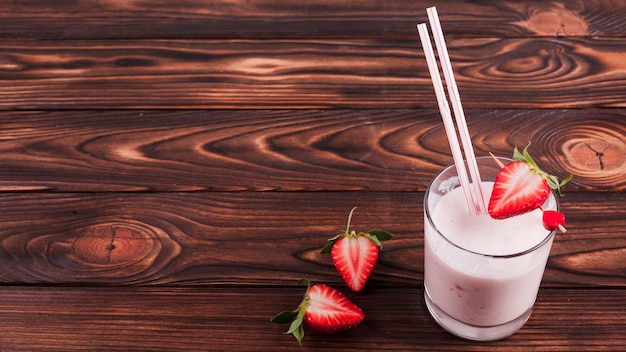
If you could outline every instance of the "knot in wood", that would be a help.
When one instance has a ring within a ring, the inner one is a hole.
[[[569,168],[576,176],[585,178],[589,180],[593,180],[595,185],[604,185],[618,188],[624,186],[624,170],[626,170],[626,144],[607,134],[602,139],[589,137],[572,139],[567,145]]]
[[[528,19],[521,24],[537,35],[542,35],[562,37],[588,35],[589,31],[589,26],[586,20],[574,11],[565,8],[564,6],[551,4],[546,2],[530,5]]]
[[[145,230],[125,224],[113,224],[90,228],[82,235],[77,237],[73,243],[72,248],[73,255],[78,259],[86,263],[98,265],[121,265],[142,260],[149,255],[155,245],[154,240]]]

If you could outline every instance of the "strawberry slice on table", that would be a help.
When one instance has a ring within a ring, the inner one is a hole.
[[[365,316],[362,310],[341,293],[333,288],[323,284],[316,284],[311,286],[311,282],[306,279],[302,279],[297,282],[301,285],[308,285],[303,299],[298,308],[292,311],[285,311],[278,314],[270,321],[282,324],[290,324],[290,327],[285,334],[293,334],[300,345],[306,329],[321,334],[332,334],[351,329],[355,327],[361,323]]]
[[[488,207],[488,211],[491,216],[496,219],[503,219],[525,213],[541,207],[543,203],[547,200],[552,190],[556,190],[561,194],[560,188],[570,181],[573,176],[571,175],[560,182],[556,176],[550,175],[542,171],[528,153],[528,145],[521,154],[516,146],[513,157],[515,161],[502,168],[496,177]]]
[[[382,248],[382,241],[393,239],[393,235],[385,231],[377,229],[356,233],[355,231],[349,232],[350,223],[353,212],[357,208],[353,208],[350,213],[348,219],[345,233],[340,234],[330,239],[322,250],[322,254],[330,253],[334,264],[337,269],[346,283],[353,291],[358,292],[363,289],[378,259],[380,249]]]

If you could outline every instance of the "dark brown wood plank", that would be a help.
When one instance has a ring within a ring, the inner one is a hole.
[[[423,193],[321,192],[261,192],[197,193],[92,193],[70,194],[61,193],[3,194],[0,201],[0,281],[10,284],[168,285],[279,285],[305,277],[331,284],[343,285],[329,257],[319,253],[327,239],[343,231],[348,212],[354,206],[358,207],[351,226],[359,230],[381,228],[396,234],[395,238],[386,244],[370,281],[372,286],[399,287],[416,287],[421,285],[423,270]],[[570,193],[561,199],[562,210],[568,217],[568,232],[557,236],[543,282],[550,287],[626,287],[626,238],[622,235],[626,224],[625,193]]]
[[[333,336],[306,335],[301,348],[291,336],[283,335],[287,327],[268,322],[273,315],[298,304],[304,290],[300,287],[278,288],[120,288],[116,289],[44,287],[39,288],[3,287],[0,291],[3,301],[0,311],[0,323],[3,327],[0,344],[7,351],[65,351],[69,350],[110,351],[140,350],[145,351],[209,351],[317,351],[321,349],[336,351],[404,351],[408,350],[447,351],[461,349],[465,351],[619,351],[626,343],[626,293],[622,290],[541,290],[531,318],[519,332],[506,340],[490,343],[469,343],[451,336],[438,327],[428,315],[422,299],[423,289],[378,289],[350,295],[351,299],[367,313],[364,322],[354,330]]]
[[[104,111],[0,112],[0,190],[11,191],[107,192],[112,191],[323,191],[423,191],[437,172],[452,161],[441,119],[437,110],[353,110],[153,111]],[[626,190],[626,109],[584,110],[550,110],[467,110],[466,115],[477,155],[512,155],[513,146],[524,147],[530,140],[532,153],[545,171],[564,177],[571,173],[576,176],[565,192],[601,190]]]
[[[352,1],[318,0],[301,3],[276,0],[236,2],[209,2],[198,0],[179,2],[154,1],[134,2],[74,2],[70,4],[53,0],[7,3],[0,14],[0,39],[116,39],[241,38],[367,38],[396,37],[411,38],[415,36],[415,24],[426,21],[425,8],[437,5],[446,33],[452,37],[609,36],[624,36],[626,25],[623,20],[626,16],[626,8],[622,2],[606,0],[582,1],[578,0],[506,2],[475,2],[456,0],[436,3],[422,0]]]
[[[417,37],[409,40],[292,40],[252,41],[248,40],[210,41],[55,41],[11,42],[0,44],[0,80],[7,82],[0,87],[0,109],[30,109],[193,108],[391,108],[438,107],[422,50]],[[540,38],[532,39],[452,39],[448,45],[460,92],[466,108],[626,107],[626,38],[594,39]]]

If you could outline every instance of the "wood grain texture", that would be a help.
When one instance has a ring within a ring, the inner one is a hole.
[[[318,0],[301,3],[276,0],[207,2],[200,0],[191,0],[173,3],[164,1],[134,2],[123,1],[91,2],[76,1],[69,4],[52,0],[33,2],[6,3],[1,14],[0,36],[3,40],[16,38],[23,39],[176,39],[181,38],[212,39],[233,38],[243,39],[298,38],[361,38],[394,37],[415,38],[415,24],[426,21],[425,9],[436,4],[448,36],[457,37],[604,36],[624,37],[626,11],[620,1],[601,0],[518,1],[469,1],[455,0],[436,3],[423,0],[390,0],[382,2]]]
[[[210,108],[214,109],[305,108],[438,108],[420,43],[416,36],[407,40],[238,40],[67,41],[6,42],[0,45],[0,80],[7,83],[0,86],[0,110],[77,109]],[[449,40],[448,47],[465,108],[545,108],[626,107],[626,38],[550,38],[520,39],[481,38]]]
[[[364,322],[353,331],[333,336],[306,335],[301,348],[290,335],[282,335],[287,326],[270,323],[269,319],[279,311],[295,307],[302,298],[303,288],[293,286],[286,288],[239,288],[236,293],[227,288],[120,288],[116,291],[100,288],[67,288],[59,287],[23,288],[5,287],[0,289],[3,303],[0,309],[0,323],[3,327],[0,343],[4,349],[14,351],[127,351],[131,350],[152,351],[257,351],[261,350],[282,351],[363,351],[363,341],[367,341],[371,350],[390,351],[449,351],[453,350],[476,351],[620,351],[626,343],[626,305],[616,303],[626,301],[624,290],[541,290],[530,320],[518,333],[508,339],[493,343],[469,343],[445,333],[427,314],[421,287],[409,290],[376,289],[349,296],[367,312]],[[397,317],[403,317],[400,324]]]
[[[41,190],[65,192],[106,191],[332,191],[423,191],[436,173],[452,161],[442,122],[436,110],[338,110],[144,111],[111,111],[0,112],[0,191],[34,191]],[[623,191],[626,187],[626,110],[556,110],[467,110],[466,115],[477,155],[495,154],[510,156],[514,146],[523,147],[530,141],[532,154],[546,171],[564,177],[571,173],[576,176],[565,192],[601,190]]]
[[[352,222],[354,228],[363,231],[379,227],[395,234],[394,241],[387,242],[369,284],[373,287],[419,287],[423,278],[423,193],[333,192],[270,192],[198,193],[161,193],[5,194],[0,199],[0,281],[11,284],[137,285],[281,285],[305,277],[331,284],[342,285],[329,257],[319,253],[327,239],[343,231],[349,208],[358,207]],[[570,193],[561,199],[562,210],[568,217],[568,232],[557,236],[544,279],[546,286],[626,287],[626,267],[623,260],[626,251],[624,193]]]
[[[0,351],[293,351],[297,350],[368,351],[623,351],[626,344],[626,207],[626,4],[623,0],[489,1],[453,0],[437,3],[477,155],[505,154],[532,141],[531,151],[545,171],[562,176],[575,174],[561,201],[569,230],[556,236],[531,320],[513,337],[494,343],[469,343],[444,332],[429,316],[423,302],[423,199],[425,188],[437,171],[452,161],[415,25],[426,20],[425,8],[434,4],[423,0],[356,1],[315,0],[302,2],[276,0],[224,1],[38,1],[3,2],[0,13],[0,296]],[[357,329],[335,336],[306,335],[303,348],[268,319],[281,310],[295,308],[304,293],[295,280],[305,277],[337,287],[362,307],[368,317]],[[353,229],[382,228],[396,234],[385,246],[364,292],[349,292],[328,258],[318,252],[329,237],[344,230],[347,212],[356,205]]]

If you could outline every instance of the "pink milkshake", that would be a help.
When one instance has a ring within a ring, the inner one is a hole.
[[[503,220],[492,219],[488,214],[470,215],[457,180],[455,167],[448,167],[435,178],[427,191],[425,201],[425,298],[427,306],[433,317],[443,328],[456,335],[470,340],[496,340],[509,336],[522,327],[531,314],[548,257],[554,233],[543,228],[542,213],[539,209]],[[500,168],[491,158],[478,158],[477,162],[483,179],[481,186],[484,194],[489,195],[493,186],[493,181]],[[553,193],[542,207],[556,211],[558,205]],[[506,164],[511,160],[502,159]]]

